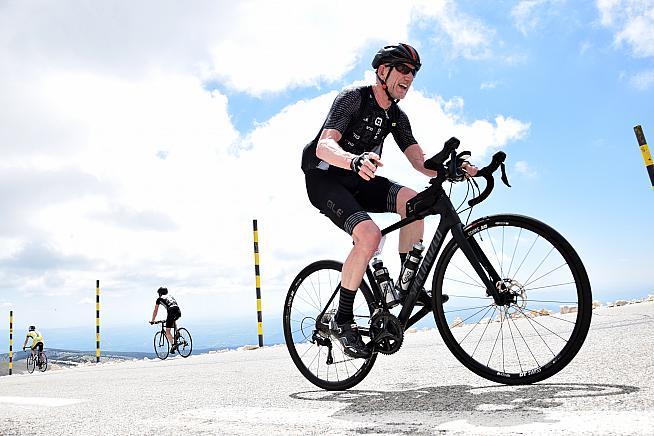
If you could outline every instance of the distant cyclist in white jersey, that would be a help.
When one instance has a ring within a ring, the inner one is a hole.
[[[168,295],[168,288],[160,287],[157,291],[159,296],[156,301],[150,324],[154,324],[158,312],[159,304],[163,305],[167,311],[167,315],[165,323],[166,328],[165,333],[168,340],[171,345],[170,354],[174,353],[177,346],[169,330],[174,327],[176,330],[176,320],[181,317],[181,311],[176,301],[172,296]]]

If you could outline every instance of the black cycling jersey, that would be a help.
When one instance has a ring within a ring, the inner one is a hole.
[[[418,143],[413,136],[408,118],[394,101],[386,111],[380,107],[376,100],[371,85],[343,90],[335,99],[328,115],[316,138],[304,147],[302,158],[302,170],[306,173],[315,170],[326,170],[338,174],[344,174],[350,171],[331,166],[316,156],[316,147],[322,131],[326,129],[334,129],[339,131],[342,135],[339,145],[343,150],[358,155],[364,152],[374,152],[381,156],[383,143],[388,134],[392,132],[394,139],[403,153],[409,146]]]
[[[156,300],[156,304],[161,304],[165,306],[168,312],[170,309],[174,307],[178,307],[178,305],[176,301],[172,296],[168,295],[164,295],[160,297]]]

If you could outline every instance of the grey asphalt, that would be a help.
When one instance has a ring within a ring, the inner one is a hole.
[[[470,372],[452,357],[435,330],[407,333],[402,349],[392,356],[380,356],[368,377],[356,387],[344,392],[324,392],[305,380],[294,366],[284,346],[208,354],[168,360],[94,364],[72,369],[49,370],[44,373],[0,377],[0,435],[95,435],[124,434],[168,435],[247,434],[258,435],[317,434],[353,435],[374,434],[527,434],[531,435],[598,434],[615,435],[654,434],[654,301],[618,307],[596,309],[586,343],[574,361],[558,375],[536,385],[511,387],[491,383]]]

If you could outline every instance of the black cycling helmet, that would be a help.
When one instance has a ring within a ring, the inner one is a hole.
[[[168,294],[168,289],[164,287],[160,287],[157,291],[160,296]]]
[[[402,43],[395,45],[388,45],[379,50],[374,57],[372,63],[372,67],[376,70],[381,64],[388,64],[407,63],[413,66],[417,72],[421,66],[420,57],[417,51],[412,46]]]
[[[36,326],[33,325],[29,326],[28,331],[35,331],[35,327]]]

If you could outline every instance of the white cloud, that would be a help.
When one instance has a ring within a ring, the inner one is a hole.
[[[648,90],[654,86],[654,70],[647,70],[634,74],[631,78],[631,82],[634,87],[640,90]]]
[[[533,169],[531,167],[528,163],[529,162],[524,161],[520,160],[522,161],[517,161],[514,166],[515,171],[521,174],[529,177],[533,177],[537,176],[537,172]]]
[[[558,14],[557,6],[566,0],[522,0],[512,8],[511,13],[516,28],[525,36],[542,26],[542,22],[552,16]]]
[[[597,7],[600,13],[600,21],[602,25],[612,29],[615,33],[615,42],[618,47],[625,44],[630,47],[633,55],[637,57],[649,57],[654,56],[654,34],[651,29],[654,28],[654,2],[647,0],[597,0]]]
[[[497,81],[487,81],[489,82],[484,82],[480,84],[480,89],[482,90],[491,89],[495,89],[498,85],[499,82]]]
[[[145,2],[127,6],[104,3],[82,6],[66,2],[8,3],[0,16],[0,94],[4,99],[0,111],[0,204],[5,212],[0,227],[0,296],[11,295],[23,312],[58,325],[80,319],[77,306],[95,292],[95,280],[101,279],[106,319],[122,324],[150,315],[154,289],[165,283],[185,300],[187,311],[198,319],[239,314],[252,310],[254,286],[251,220],[259,218],[262,280],[268,310],[277,312],[290,280],[306,262],[322,257],[341,258],[351,241],[308,203],[299,165],[301,148],[315,136],[336,92],[329,90],[314,98],[296,101],[242,136],[234,127],[227,95],[210,89],[216,80],[229,90],[258,94],[341,79],[349,71],[382,42],[406,40],[415,21],[437,23],[453,49],[469,57],[482,57],[490,51],[491,31],[480,22],[458,12],[453,1],[415,1],[400,9],[395,2],[323,2],[203,2],[182,6],[175,3]],[[414,89],[402,104],[426,153],[433,153],[453,134],[480,159],[524,135],[529,124],[501,114],[493,120],[465,120],[463,99],[442,100]],[[420,190],[426,182],[423,176],[407,172],[409,165],[389,139],[384,152],[387,175]],[[30,307],[30,296],[42,298],[41,307]],[[385,20],[392,8],[395,20]],[[363,80],[373,82],[370,70]]]
[[[435,41],[440,43],[444,39],[451,57],[463,57],[469,59],[488,59],[492,54],[492,41],[496,32],[480,20],[461,12],[454,1],[450,0],[435,1],[427,0],[418,0],[413,3],[415,8],[414,15],[418,20],[432,21],[437,24]],[[425,27],[430,25],[427,23],[422,23]],[[439,35],[444,33],[444,38]]]

